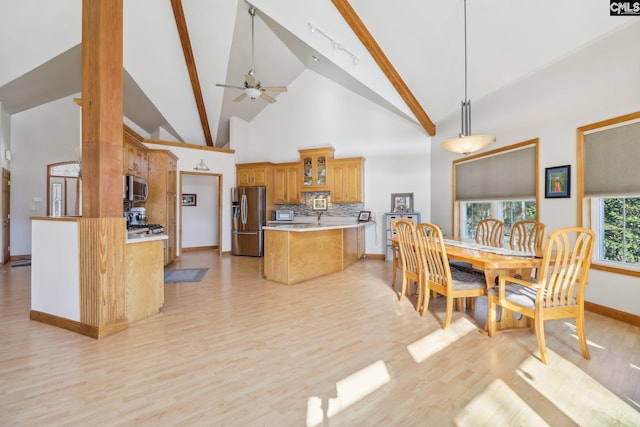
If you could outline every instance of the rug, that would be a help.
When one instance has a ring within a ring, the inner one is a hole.
[[[209,269],[207,268],[197,268],[193,269],[175,269],[166,271],[164,275],[164,282],[167,283],[197,282],[199,282]]]
[[[15,261],[12,265],[12,267],[29,266],[31,266],[31,260],[17,260],[19,261]]]

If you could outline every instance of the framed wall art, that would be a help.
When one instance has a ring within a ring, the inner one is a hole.
[[[402,212],[413,212],[413,193],[391,193],[391,212],[397,213]]]
[[[197,195],[195,194],[182,194],[182,206],[196,206],[197,204]]]
[[[327,210],[327,199],[317,198],[316,199],[312,199],[312,210]]]
[[[545,198],[570,198],[570,165],[565,165],[563,166],[550,167],[545,169]]]

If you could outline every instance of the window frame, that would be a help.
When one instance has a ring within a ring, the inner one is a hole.
[[[614,198],[628,195],[619,195],[613,194],[596,197],[585,196],[585,157],[584,138],[585,134],[614,126],[623,126],[627,121],[630,124],[640,119],[640,111],[633,113],[624,115],[594,123],[577,128],[576,139],[576,152],[577,168],[576,166],[577,188],[577,223],[579,227],[588,227],[596,233],[596,248],[600,248],[599,217],[597,201],[603,198]],[[628,264],[600,259],[597,255],[598,251],[594,251],[591,267],[592,269],[610,272],[625,275],[640,277],[640,269],[631,264]]]
[[[456,193],[456,168],[457,164],[473,160],[500,154],[515,150],[532,147],[534,148],[534,168],[535,174],[534,178],[535,186],[535,194],[534,198],[535,202],[537,218],[540,218],[540,189],[539,146],[539,138],[535,138],[518,143],[506,146],[493,150],[455,160],[452,163],[452,213],[451,222],[453,235],[458,238],[461,236],[460,221],[462,213],[461,210],[461,204],[465,202],[469,202],[469,200],[457,200]],[[495,201],[505,201],[509,199],[495,199]],[[523,198],[517,200],[531,200]],[[489,200],[484,200],[484,202],[493,202]],[[477,203],[482,201],[473,201]]]

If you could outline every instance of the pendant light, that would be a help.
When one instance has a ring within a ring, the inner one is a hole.
[[[467,155],[483,148],[495,140],[495,136],[491,135],[471,135],[471,103],[467,95],[467,29],[466,6],[466,0],[464,0],[464,72],[465,84],[464,88],[465,94],[465,100],[461,102],[461,132],[458,137],[451,138],[443,141],[440,145],[447,150],[455,153]]]

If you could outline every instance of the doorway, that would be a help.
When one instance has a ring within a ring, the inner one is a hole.
[[[213,173],[187,172],[181,171],[180,176],[180,252],[193,250],[208,249],[218,250],[218,255],[222,255],[222,175]]]

